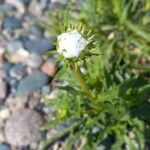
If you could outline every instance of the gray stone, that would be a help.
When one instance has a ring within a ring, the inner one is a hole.
[[[22,80],[20,82],[17,89],[17,96],[20,96],[27,95],[32,92],[36,92],[37,91],[49,82],[49,80],[48,76],[43,73],[39,71],[35,71],[37,72],[33,72],[33,74],[29,75]]]
[[[26,6],[28,6],[30,4],[31,0],[19,0]]]
[[[14,78],[18,80],[22,79],[26,74],[26,67],[24,65],[20,64],[16,64],[15,66],[10,69],[9,75]]]
[[[42,12],[39,1],[35,0],[32,0],[28,8],[28,11],[31,15],[40,17],[41,15],[42,17]],[[34,10],[34,11],[33,12],[33,10]]]
[[[34,68],[38,68],[42,65],[43,61],[41,56],[39,54],[35,53],[31,53],[30,57],[26,60],[26,64],[31,67]]]
[[[15,29],[23,27],[22,26],[22,21],[19,19],[13,16],[9,16],[5,17],[5,18],[2,23],[2,29],[13,29],[11,30]]]
[[[12,112],[16,112],[18,110],[25,108],[25,106],[28,100],[28,98],[24,96],[25,97],[12,97],[11,95],[6,99],[6,103],[9,107],[11,111]]]
[[[2,79],[6,79],[7,78],[7,74],[5,70],[0,68],[0,78]]]
[[[41,28],[37,26],[32,26],[34,27],[31,27],[30,33],[32,33],[28,35],[30,39],[34,39],[43,38],[43,36],[44,30]]]
[[[0,150],[10,150],[10,147],[8,145],[4,144],[0,144]]]
[[[0,13],[8,13],[14,10],[14,7],[12,5],[5,3],[4,4],[0,4]]]
[[[11,54],[13,54],[18,50],[23,48],[23,46],[22,42],[18,40],[13,40],[15,41],[10,41],[7,46],[7,52]]]
[[[38,38],[40,39],[32,40],[25,41],[24,45],[25,49],[26,49],[31,52],[42,54],[45,52],[54,48],[54,46],[48,39],[44,38]]]
[[[7,62],[3,65],[2,69],[3,69],[7,74],[10,70],[14,65],[14,64]]]
[[[40,6],[43,11],[47,9],[48,8],[49,0],[45,0],[43,1],[41,0],[40,2]]]
[[[51,92],[51,89],[49,85],[46,85],[42,87],[42,93],[43,95],[48,94]]]
[[[30,145],[30,144],[39,142],[40,138],[41,140],[41,134],[40,129],[41,125],[42,127],[43,121],[41,117],[38,113],[33,110],[27,109],[22,109],[15,112],[13,113],[7,121],[5,127],[5,134],[7,142],[14,146],[25,146]]]

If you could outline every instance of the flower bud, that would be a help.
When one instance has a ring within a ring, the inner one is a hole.
[[[75,30],[72,31],[63,33],[62,34],[58,36],[57,41],[58,39],[58,53],[62,55],[66,58],[71,58],[78,57],[83,50],[84,50],[88,43],[81,35],[80,33]]]

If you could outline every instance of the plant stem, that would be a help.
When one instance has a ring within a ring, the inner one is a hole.
[[[73,71],[74,71],[76,77],[79,83],[82,90],[90,99],[91,100],[95,100],[95,98],[92,94],[92,93],[87,86],[87,84],[85,82],[83,74],[80,69],[78,65],[72,64],[71,66]]]

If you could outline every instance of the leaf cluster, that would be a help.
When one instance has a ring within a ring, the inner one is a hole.
[[[76,148],[75,146],[78,141],[78,148],[85,150],[95,150],[102,146],[106,149],[119,150],[128,148],[132,150],[143,150],[147,148],[150,130],[150,98],[149,94],[150,90],[150,78],[149,80],[150,70],[149,64],[150,58],[150,19],[149,15],[150,7],[150,0],[86,0],[81,2],[80,7],[74,8],[72,5],[68,6],[70,12],[77,12],[79,17],[75,21],[81,23],[85,26],[86,30],[92,30],[92,34],[95,35],[94,40],[98,41],[97,47],[94,52],[101,55],[91,55],[85,59],[85,61],[81,63],[82,67],[85,71],[85,80],[89,88],[96,96],[96,101],[89,101],[88,97],[81,91],[73,73],[65,66],[58,75],[63,79],[69,81],[69,85],[62,87],[58,87],[59,91],[59,94],[57,98],[53,100],[47,100],[47,104],[56,108],[56,119],[47,123],[43,128],[44,130],[48,130],[57,126],[65,126],[55,137],[44,142],[43,150],[49,145],[65,136],[65,145],[67,150],[71,150]],[[60,14],[66,11],[63,10],[57,14],[53,23],[56,29],[57,33],[62,32],[59,30],[61,24],[66,22]],[[67,17],[70,22],[74,22],[73,14]]]

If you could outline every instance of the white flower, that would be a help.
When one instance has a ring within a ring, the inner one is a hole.
[[[84,50],[88,43],[81,35],[80,33],[75,30],[69,32],[63,33],[62,34],[58,36],[57,41],[58,39],[58,53],[63,55],[65,58],[69,58],[78,57],[80,53]]]

